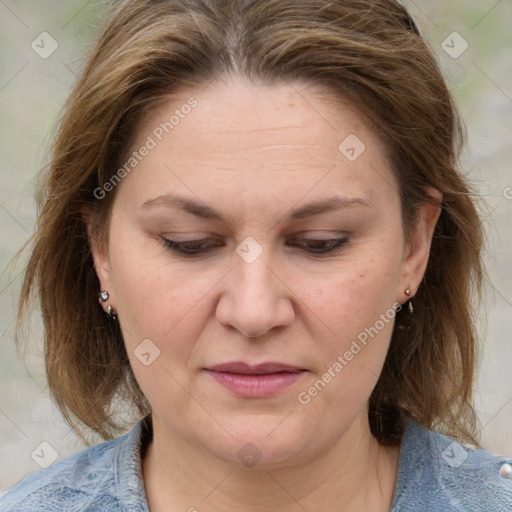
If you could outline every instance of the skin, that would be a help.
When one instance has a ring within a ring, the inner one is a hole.
[[[202,90],[184,90],[141,120],[133,147],[140,148],[155,129],[193,96],[199,103],[117,186],[106,248],[91,239],[95,266],[102,289],[107,289],[118,317],[134,373],[153,410],[154,438],[143,461],[144,481],[151,511],[176,510],[312,511],[329,509],[389,511],[392,502],[400,447],[381,447],[371,435],[367,417],[368,400],[381,372],[394,324],[389,321],[306,406],[298,401],[298,394],[309,389],[350,347],[353,340],[396,304],[407,302],[406,288],[414,295],[425,273],[433,231],[441,210],[426,202],[409,246],[402,231],[398,184],[384,156],[384,148],[362,115],[345,101],[329,102],[318,86],[297,83],[261,87],[235,77],[224,77]],[[306,370],[295,384],[268,398],[238,397],[217,383],[203,368],[229,361],[280,361]],[[224,221],[201,218],[164,205],[141,208],[142,203],[168,193],[183,195],[219,211]],[[328,198],[336,194],[368,202],[293,221],[286,220],[288,212],[311,201]],[[184,241],[212,238],[217,244],[212,251],[190,260],[165,248],[161,237]],[[292,243],[298,238],[349,238],[342,251],[324,256],[307,252],[307,246]],[[337,148],[349,134],[355,134],[367,147],[352,163]],[[249,236],[257,241],[263,252],[250,264],[240,257],[235,249]],[[147,338],[161,351],[149,367],[142,364],[133,351]],[[247,442],[255,446],[261,459],[250,468],[236,454]],[[429,189],[430,195],[440,201],[439,192]]]

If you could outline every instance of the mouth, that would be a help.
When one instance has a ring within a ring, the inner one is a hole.
[[[251,365],[244,362],[233,362],[216,365],[204,370],[213,377],[215,381],[236,395],[244,397],[261,398],[268,397],[274,395],[298,381],[307,370],[302,368],[282,363],[274,362],[263,363],[256,365]]]

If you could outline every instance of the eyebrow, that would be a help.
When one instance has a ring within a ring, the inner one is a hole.
[[[352,207],[362,207],[371,208],[370,203],[362,198],[351,198],[343,196],[334,196],[329,198],[311,202],[293,210],[287,214],[286,219],[288,221],[298,220],[332,211],[346,209]],[[187,213],[206,219],[212,219],[226,222],[221,214],[205,204],[196,201],[186,197],[170,194],[166,194],[146,201],[141,205],[141,209],[145,210],[156,207],[163,207],[180,209]]]

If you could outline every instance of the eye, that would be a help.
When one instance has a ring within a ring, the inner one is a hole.
[[[348,242],[348,238],[343,238],[314,239],[302,238],[297,238],[291,241],[290,245],[297,245],[310,254],[315,254],[320,255],[341,252]],[[210,252],[216,247],[223,245],[214,240],[206,239],[195,240],[180,242],[162,237],[162,241],[165,247],[178,254],[190,257],[197,256]]]
[[[161,238],[165,246],[165,247],[176,253],[191,256],[203,254],[211,251],[214,246],[221,245],[217,243],[213,244],[208,244],[209,239],[193,240],[191,241],[179,242],[165,238]]]
[[[327,254],[340,252],[345,246],[348,242],[348,238],[343,238],[315,239],[299,238],[295,239],[295,243],[299,242],[299,245],[305,246],[307,247],[306,251],[315,254]]]

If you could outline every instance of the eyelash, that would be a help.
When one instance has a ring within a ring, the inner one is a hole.
[[[186,257],[190,257],[199,256],[211,252],[215,246],[210,245],[207,250],[196,252],[191,252],[185,248],[190,244],[197,247],[197,245],[203,246],[209,239],[194,240],[183,242],[178,242],[162,237],[162,241],[165,247],[173,252]],[[294,241],[305,242],[309,242],[324,243],[329,245],[327,249],[322,251],[303,249],[313,255],[328,255],[341,252],[345,247],[348,242],[348,238],[322,239],[313,239],[299,238]]]

